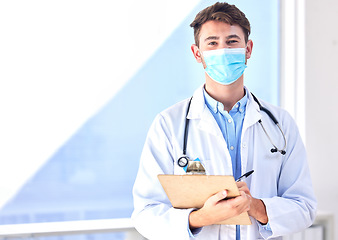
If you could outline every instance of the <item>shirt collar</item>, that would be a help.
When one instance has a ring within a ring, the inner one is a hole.
[[[226,112],[222,103],[217,101],[210,96],[206,91],[204,87],[203,86],[203,90],[205,102],[209,109],[215,113],[219,112],[221,113]],[[248,92],[244,87],[245,93],[244,97],[237,102],[230,111],[231,112],[233,113],[240,112],[242,113],[245,112],[246,105],[248,100]]]

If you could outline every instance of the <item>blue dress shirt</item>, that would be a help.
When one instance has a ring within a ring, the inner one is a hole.
[[[241,176],[241,155],[240,151],[242,130],[245,113],[246,106],[248,98],[246,91],[243,98],[238,101],[232,108],[229,112],[225,111],[223,104],[217,101],[210,96],[204,88],[204,94],[205,102],[210,111],[214,117],[220,129],[227,144],[229,152],[231,157],[233,173],[234,178],[237,179]],[[236,240],[240,240],[240,226],[236,225]]]
[[[246,106],[248,98],[247,92],[242,99],[237,102],[229,112],[225,111],[223,104],[214,100],[204,89],[204,95],[206,104],[210,111],[214,117],[220,129],[227,144],[228,148],[231,157],[232,163],[233,173],[235,180],[241,176],[241,156],[240,152],[241,140],[241,136]]]

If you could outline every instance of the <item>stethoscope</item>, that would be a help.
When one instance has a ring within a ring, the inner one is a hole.
[[[251,94],[255,101],[259,106],[260,110],[266,113],[275,124],[278,128],[282,135],[284,140],[284,147],[280,150],[273,142],[262,123],[261,119],[258,121],[262,128],[265,134],[273,146],[270,151],[273,153],[279,152],[280,154],[285,155],[286,153],[286,149],[287,143],[285,135],[281,128],[279,123],[275,117],[267,108],[263,107],[257,98],[251,93]],[[178,165],[183,168],[187,166],[189,162],[189,161],[193,161],[186,155],[187,142],[188,134],[189,122],[188,115],[191,103],[192,97],[191,97],[188,104],[186,115],[185,126],[184,135],[183,150],[183,154],[177,161]]]

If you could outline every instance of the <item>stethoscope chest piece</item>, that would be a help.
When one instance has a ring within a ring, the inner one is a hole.
[[[178,160],[178,165],[183,168],[187,166],[189,161],[189,158],[185,155],[181,156]]]

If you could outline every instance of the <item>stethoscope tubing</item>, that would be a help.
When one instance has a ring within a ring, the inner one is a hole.
[[[284,133],[277,119],[276,118],[267,108],[263,107],[259,101],[254,94],[251,93],[251,94],[255,101],[258,105],[261,111],[265,112],[269,117],[275,124],[277,126],[283,137],[284,145],[282,149],[279,149],[273,142],[271,138],[265,128],[263,124],[261,119],[258,121],[260,124],[265,134],[274,148],[271,149],[272,154],[273,153],[278,152],[285,156],[286,153],[287,141]]]
[[[263,107],[259,101],[255,96],[255,95],[251,93],[251,94],[255,101],[258,105],[261,111],[265,112],[269,117],[275,124],[277,126],[283,137],[284,143],[284,145],[282,149],[280,149],[275,145],[270,136],[266,130],[263,124],[261,119],[258,121],[268,139],[272,145],[274,147],[271,149],[271,153],[279,152],[280,154],[285,155],[286,153],[287,141],[284,133],[278,121],[275,117],[267,108]],[[178,160],[178,165],[182,167],[185,167],[188,163],[189,159],[186,153],[188,137],[189,122],[188,114],[190,109],[191,103],[193,97],[191,97],[188,104],[186,113],[185,126],[183,142],[183,154]]]
[[[185,126],[184,136],[183,149],[183,155],[186,156],[186,154],[187,140],[188,134],[189,122],[190,122],[188,118],[188,114],[190,109],[191,102],[193,97],[191,97],[189,101],[186,113],[186,117]]]

